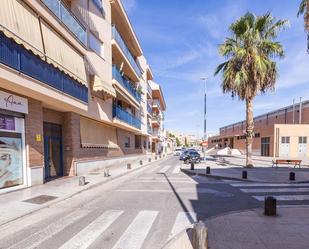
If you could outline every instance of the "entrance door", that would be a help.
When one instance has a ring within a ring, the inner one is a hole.
[[[44,162],[45,166],[44,171],[45,179],[48,179],[60,176],[63,176],[63,166],[62,143],[62,131],[61,133],[62,128],[61,125],[49,123],[44,123]]]
[[[280,152],[280,156],[282,157],[286,157],[287,159],[290,155],[290,137],[281,137]]]
[[[268,157],[269,155],[270,142],[270,138],[268,137],[262,137],[261,140],[261,156],[264,156]]]
[[[299,137],[298,150],[298,156],[301,157],[306,157],[307,153],[307,137]]]

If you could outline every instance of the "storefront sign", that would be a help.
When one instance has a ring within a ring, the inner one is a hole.
[[[0,114],[0,129],[5,130],[9,130],[14,131],[15,129],[15,120],[13,116],[5,115]]]
[[[16,112],[25,113],[27,114],[28,112],[28,103],[27,99],[20,97],[16,95],[1,91],[0,92],[0,109],[3,109]]]

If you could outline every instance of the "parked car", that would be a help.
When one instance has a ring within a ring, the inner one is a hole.
[[[175,149],[174,154],[174,156],[180,156],[182,152],[182,149]]]
[[[184,149],[182,153],[180,155],[179,160],[184,160],[184,158],[189,152],[194,151],[196,150],[190,149]]]
[[[189,151],[183,156],[183,160],[185,164],[192,162],[195,163],[200,163],[201,161],[201,157],[199,153],[195,151]]]

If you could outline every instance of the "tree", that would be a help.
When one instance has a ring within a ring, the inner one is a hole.
[[[185,142],[184,140],[185,144],[185,147],[189,147],[187,140],[187,137],[185,137]]]
[[[307,35],[308,49],[309,52],[309,0],[302,0],[300,4],[299,9],[297,14],[298,18],[300,15],[303,15],[304,19],[304,25],[306,31],[307,29]]]
[[[254,135],[253,106],[254,97],[261,93],[265,93],[268,90],[274,90],[275,83],[277,78],[277,67],[276,62],[271,59],[284,56],[284,50],[280,43],[275,41],[280,30],[286,27],[288,20],[277,20],[272,17],[270,13],[260,16],[256,16],[251,13],[247,13],[228,28],[231,33],[231,37],[225,39],[224,43],[219,46],[219,53],[227,59],[224,63],[220,64],[215,71],[215,75],[222,72],[223,81],[221,85],[223,93],[231,93],[232,97],[238,96],[239,100],[246,101],[246,167],[253,167],[252,156],[252,144]]]
[[[176,143],[177,147],[181,146],[181,143],[178,137],[176,137]]]

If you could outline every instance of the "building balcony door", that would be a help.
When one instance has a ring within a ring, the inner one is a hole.
[[[63,163],[62,142],[62,126],[57,124],[47,123],[44,122],[44,176],[46,180],[61,176],[63,176]]]

